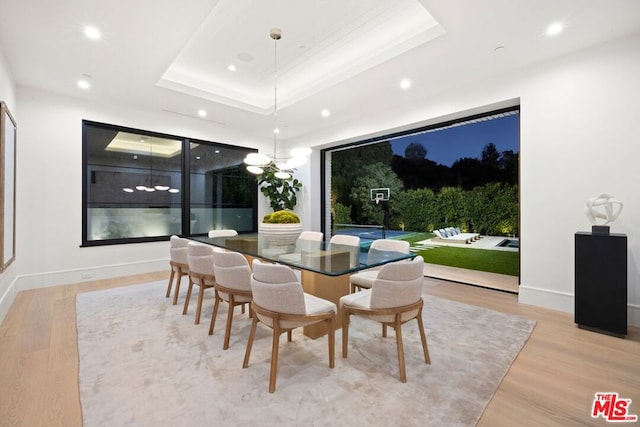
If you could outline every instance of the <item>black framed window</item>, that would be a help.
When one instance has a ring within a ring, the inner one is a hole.
[[[257,230],[257,187],[254,179],[243,167],[243,158],[253,150],[214,142],[190,140],[186,138],[83,120],[83,227],[82,246],[89,246],[165,240],[172,234],[187,236],[206,234],[210,229],[232,228],[240,232],[252,232]]]

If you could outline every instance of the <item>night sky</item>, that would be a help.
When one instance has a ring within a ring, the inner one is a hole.
[[[404,157],[405,148],[412,142],[420,142],[427,150],[426,158],[442,165],[451,166],[458,158],[467,157],[480,159],[483,148],[489,143],[493,143],[499,152],[510,150],[514,152],[519,152],[519,114],[514,114],[509,116],[497,118],[491,120],[463,125],[436,131],[416,135],[401,137],[392,141],[393,153]]]

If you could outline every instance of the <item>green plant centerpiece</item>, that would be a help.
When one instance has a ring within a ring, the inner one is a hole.
[[[269,199],[270,205],[274,212],[265,215],[262,222],[259,226],[259,232],[266,240],[270,247],[277,246],[288,246],[294,244],[296,240],[302,231],[302,225],[299,217],[291,211],[297,205],[297,198],[296,193],[302,188],[302,184],[298,179],[291,177],[284,179],[274,176],[278,170],[274,162],[272,162],[263,167],[263,173],[257,176],[257,180],[261,193]]]
[[[257,180],[261,193],[269,199],[270,205],[274,212],[286,209],[293,210],[297,203],[297,198],[296,194],[302,187],[302,183],[297,179],[291,176],[286,179],[278,178],[275,174],[279,171],[274,161],[262,167],[263,173],[257,176]]]
[[[272,213],[268,214],[263,217],[263,223],[274,224],[289,224],[300,223],[300,218],[294,213],[290,211],[284,210],[280,210]]]

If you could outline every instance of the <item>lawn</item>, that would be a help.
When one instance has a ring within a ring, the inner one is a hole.
[[[474,270],[483,271],[514,276],[518,276],[519,271],[519,252],[513,252],[479,249],[462,248],[443,246],[419,251],[416,253],[421,255],[426,263],[430,263]],[[431,233],[414,233],[401,239],[409,241],[412,245],[416,242],[433,237]]]

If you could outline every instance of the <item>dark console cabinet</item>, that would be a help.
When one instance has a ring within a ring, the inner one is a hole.
[[[578,231],[575,235],[575,323],[584,328],[620,336],[627,334],[627,237],[623,234],[615,234],[601,235]]]

